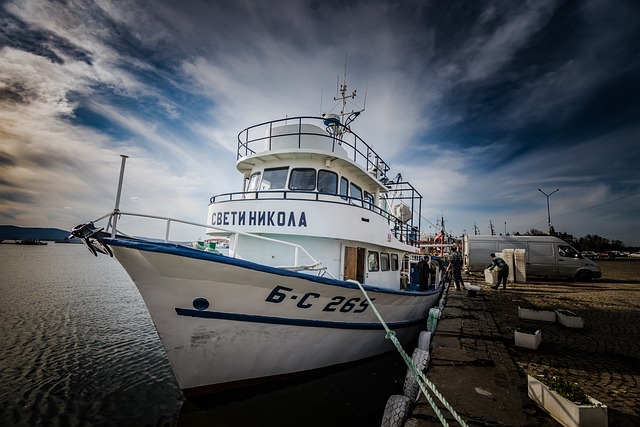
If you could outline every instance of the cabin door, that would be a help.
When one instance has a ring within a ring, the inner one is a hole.
[[[366,248],[359,248],[346,246],[344,247],[343,280],[356,280],[361,283],[364,283],[365,273]]]

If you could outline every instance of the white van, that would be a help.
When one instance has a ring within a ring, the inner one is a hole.
[[[526,275],[569,278],[585,281],[601,277],[602,273],[598,264],[591,260],[582,256],[577,250],[559,238],[551,236],[496,236],[469,235],[463,237],[463,266],[465,270],[472,272],[482,272],[491,262],[490,254],[500,252],[504,249],[525,249]]]

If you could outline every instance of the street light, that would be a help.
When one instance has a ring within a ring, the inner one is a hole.
[[[539,188],[538,187],[538,191],[539,191],[546,196],[547,200],[548,221],[549,234],[552,234],[552,227],[550,219],[550,218],[549,197],[558,191],[560,190],[558,189],[557,189],[552,192],[548,194],[543,191]]]

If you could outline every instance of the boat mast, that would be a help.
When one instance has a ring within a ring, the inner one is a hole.
[[[354,90],[347,96],[347,86],[346,82],[347,72],[347,66],[345,61],[345,70],[342,84],[340,84],[339,74],[337,80],[337,93],[333,100],[341,102],[341,109],[339,114],[332,113],[324,114],[322,115],[328,128],[327,130],[339,139],[348,127],[365,109],[364,104],[361,109],[348,111],[347,102],[349,100],[355,99],[358,91]],[[366,101],[366,94],[365,96],[365,103]]]
[[[353,90],[350,95],[347,95],[347,85],[346,81],[347,77],[347,66],[345,62],[345,68],[343,80],[343,84],[340,84],[339,75],[337,82],[337,95],[334,99],[334,101],[341,101],[342,105],[341,110],[339,115],[340,121],[344,126],[348,126],[357,116],[365,110],[364,105],[362,109],[356,110],[347,111],[347,101],[351,99],[355,99],[357,94],[357,90]]]
[[[116,197],[115,204],[112,217],[113,219],[111,235],[112,238],[115,238],[117,230],[116,229],[120,203],[124,175],[126,160],[129,157],[126,155],[121,155],[121,165],[118,184]]]

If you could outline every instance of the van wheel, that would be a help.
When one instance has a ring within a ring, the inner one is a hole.
[[[593,277],[591,272],[587,270],[580,270],[576,275],[576,279],[579,281],[585,282],[589,282],[591,281]]]

